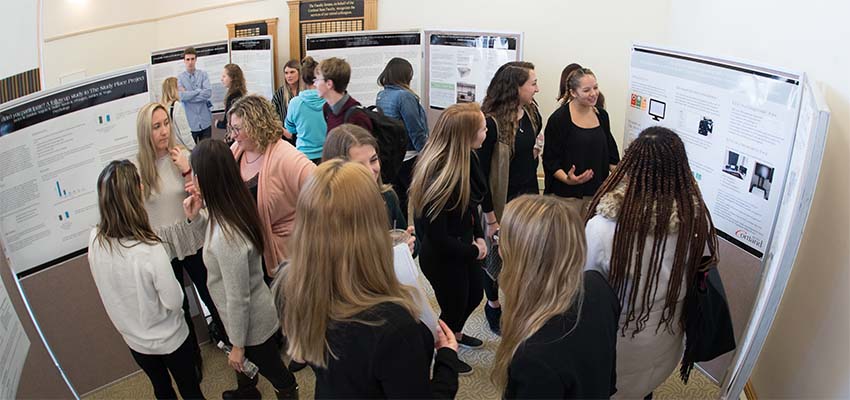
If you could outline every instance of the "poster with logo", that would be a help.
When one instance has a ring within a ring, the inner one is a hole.
[[[720,236],[759,259],[763,257],[775,224],[794,142],[801,97],[801,75],[648,46],[634,46],[631,58],[629,97],[625,125],[625,143],[629,143],[645,128],[655,125],[667,127],[677,133],[685,145],[690,165]]]
[[[101,170],[110,160],[131,159],[137,153],[136,122],[139,109],[151,100],[148,91],[148,71],[145,66],[101,76],[44,92],[0,107],[0,223],[0,239],[13,271],[22,277],[53,265],[61,260],[84,253],[87,247],[90,230],[99,220],[96,184]]]

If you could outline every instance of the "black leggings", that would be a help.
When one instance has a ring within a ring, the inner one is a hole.
[[[174,390],[169,372],[174,378],[182,399],[204,399],[199,384],[199,380],[195,368],[195,353],[191,342],[193,338],[190,334],[177,350],[169,354],[159,355],[142,354],[130,349],[131,355],[148,377],[153,385],[155,397],[159,399],[176,399],[177,395]]]
[[[424,253],[420,255],[420,267],[434,289],[435,295],[441,310],[440,318],[455,332],[461,332],[468,318],[483,299],[481,272],[481,268],[478,262],[474,261],[466,263],[460,262],[447,262],[443,260],[435,260]]]
[[[289,389],[297,383],[294,374],[286,368],[281,358],[276,336],[277,335],[273,335],[260,345],[245,347],[245,358],[256,364],[259,370],[258,375],[251,379],[239,372],[236,372],[237,382],[238,387],[241,388],[248,386],[256,386],[258,380],[258,376],[261,375],[269,381],[277,391],[284,391]]]
[[[393,188],[399,199],[399,206],[406,220],[408,217],[408,191],[411,184],[413,169],[418,157],[418,156],[403,162],[401,167],[392,183]]]
[[[488,301],[494,302],[499,300],[499,286],[498,282],[492,279],[483,269],[481,269],[484,292]]]

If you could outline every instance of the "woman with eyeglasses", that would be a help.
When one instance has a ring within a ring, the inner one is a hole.
[[[286,131],[296,136],[296,148],[316,164],[321,163],[323,147],[327,130],[327,125],[322,110],[325,100],[319,96],[314,86],[315,74],[315,69],[318,64],[313,58],[308,56],[301,62],[301,77],[305,88],[294,98],[290,102],[284,125]]]
[[[190,331],[182,309],[184,295],[181,285],[175,280],[171,266],[171,259],[195,253],[202,244],[205,220],[198,212],[201,207],[200,199],[193,196],[186,198],[181,204],[182,217],[180,222],[153,230],[144,203],[144,186],[135,166],[127,160],[110,162],[100,173],[97,183],[98,206],[100,221],[91,231],[87,257],[97,289],[110,319],[127,344],[134,360],[150,379],[156,399],[175,399],[176,394],[172,385],[172,376],[183,399],[199,399],[204,398],[199,386],[200,379],[195,368],[195,338]]]
[[[314,164],[307,157],[281,138],[282,128],[271,103],[260,95],[249,95],[234,103],[229,113],[230,133],[235,141],[231,149],[239,170],[241,177],[257,204],[264,237],[267,241],[263,255],[264,267],[267,283],[270,283],[279,264],[288,257],[288,241],[291,235],[295,218],[295,206],[302,187],[315,168]]]

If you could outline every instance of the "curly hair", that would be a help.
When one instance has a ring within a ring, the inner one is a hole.
[[[505,64],[498,70],[492,79],[487,89],[487,93],[481,108],[486,117],[492,117],[498,125],[498,141],[506,144],[513,150],[518,122],[517,117],[520,102],[518,89],[528,80],[530,75],[529,70],[534,69],[517,65]]]
[[[256,142],[259,151],[264,151],[269,144],[281,137],[283,126],[274,107],[270,102],[260,95],[252,94],[241,98],[232,105],[228,115],[228,119],[234,115],[239,117],[242,121],[242,129],[244,133],[250,139]]]

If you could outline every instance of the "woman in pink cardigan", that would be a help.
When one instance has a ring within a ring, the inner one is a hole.
[[[252,194],[256,198],[264,235],[268,244],[264,251],[263,259],[268,284],[282,261],[288,258],[287,242],[292,232],[295,218],[295,208],[298,196],[302,187],[315,168],[314,164],[293,146],[281,139],[282,127],[271,102],[258,95],[250,95],[242,98],[232,105],[227,117],[229,122],[228,131],[231,138],[235,141],[231,148],[240,170],[241,176]]]

